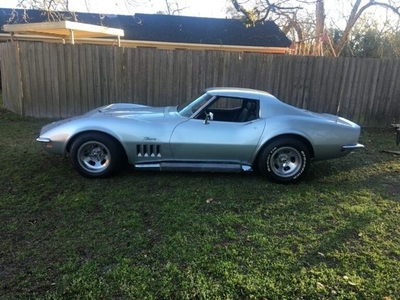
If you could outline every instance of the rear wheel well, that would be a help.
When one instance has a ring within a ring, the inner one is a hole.
[[[260,155],[261,154],[263,149],[269,144],[279,139],[284,138],[292,138],[302,142],[307,148],[309,151],[310,157],[313,158],[314,156],[314,150],[310,142],[304,137],[299,135],[293,134],[281,134],[283,135],[276,136],[273,138],[265,142],[259,150],[255,159],[253,163],[254,166],[256,166]]]
[[[85,134],[92,134],[90,133],[97,134],[101,134],[105,135],[114,140],[124,154],[124,161],[126,162],[128,161],[127,154],[124,147],[122,145],[119,140],[118,140],[113,136],[109,134],[102,131],[90,130],[92,131],[84,131],[77,134],[72,137],[67,144],[66,150],[68,154],[69,152],[70,154],[71,147],[75,140],[79,137]]]

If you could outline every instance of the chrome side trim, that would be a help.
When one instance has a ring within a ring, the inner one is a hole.
[[[134,164],[135,168],[142,170],[172,171],[200,172],[233,172],[252,171],[252,167],[248,165],[244,165],[237,163],[208,163],[176,162],[162,162],[160,163],[144,163]]]
[[[161,167],[159,163],[150,163],[148,164],[134,164],[135,168],[143,170],[153,170],[160,171],[161,169]]]
[[[183,162],[185,163],[177,162],[162,162],[161,165],[161,171],[181,171],[214,172],[241,172],[241,164],[234,164],[212,163],[191,163]]]

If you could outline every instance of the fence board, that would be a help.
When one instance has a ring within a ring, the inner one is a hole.
[[[92,101],[94,106],[90,108],[98,107],[104,104],[102,100],[101,87],[101,79],[100,60],[99,47],[95,47],[92,47],[92,51],[93,57],[92,56],[93,70],[92,78],[93,82],[93,97],[94,97]]]
[[[28,73],[22,75],[31,82],[30,87],[30,100],[25,102],[31,104],[27,106],[25,108],[24,114],[29,115],[36,116],[40,116],[40,112],[39,108],[44,105],[40,100],[41,95],[40,93],[40,89],[38,85],[38,80],[39,80],[38,76],[36,72],[37,68],[36,66],[37,62],[36,57],[35,44],[31,43],[27,45],[20,42],[21,53],[23,53],[22,49],[26,46],[29,48],[24,50],[28,52],[28,58],[26,64],[28,64]],[[26,87],[23,87],[24,91],[23,93],[25,94]],[[21,66],[25,63],[21,62]],[[33,104],[36,103],[36,105]]]
[[[64,55],[65,55],[64,51],[65,47],[64,48],[62,44],[57,44],[56,51],[57,49],[57,55],[56,59],[57,63],[57,69],[53,70],[56,72],[54,76],[57,76],[58,80],[57,84],[58,88],[58,108],[59,116],[63,117],[64,118],[68,116],[67,112],[67,108],[66,79],[66,71],[65,60]]]
[[[79,91],[79,98],[77,99],[81,99],[83,100],[80,104],[80,109],[83,113],[84,112],[89,110],[89,105],[90,99],[88,99],[88,82],[86,74],[88,74],[89,69],[88,71],[86,64],[86,60],[88,55],[88,52],[90,52],[90,46],[86,46],[88,47],[79,47],[77,53],[78,53],[78,57],[76,57],[77,64],[77,68],[78,68],[77,72],[79,75],[80,86]]]
[[[0,50],[1,70],[2,74],[1,78],[2,82],[3,102],[4,106],[20,114],[23,114],[22,98],[22,94],[19,77],[20,77],[18,68],[15,66],[19,66],[19,60],[17,46],[13,44],[9,43],[4,45]]]
[[[394,61],[396,67],[395,69],[395,73],[393,73],[391,89],[388,100],[385,104],[385,106],[387,109],[385,115],[381,117],[384,118],[390,118],[391,123],[399,123],[400,121],[400,108],[399,110],[400,102],[400,64],[398,60]]]
[[[400,120],[400,62],[396,60],[388,60],[270,55],[247,53],[208,51],[162,50],[143,48],[134,49],[95,45],[68,45],[25,42],[0,44],[3,97],[4,106],[23,115],[58,118],[76,115],[99,106],[115,102],[131,102],[157,106],[179,104],[198,95],[205,88],[213,86],[232,86],[256,88],[269,91],[285,102],[302,108],[341,115],[365,126],[386,126],[394,120]]]
[[[85,62],[86,72],[85,76],[87,83],[87,106],[86,110],[90,110],[91,108],[95,107],[94,96],[94,80],[95,76],[93,75],[94,73],[93,54],[93,46],[88,46],[86,51]]]
[[[344,82],[342,81],[344,80],[342,72],[342,70],[346,67],[344,66],[345,60],[338,60],[336,64],[334,59],[331,59],[330,61],[333,68],[333,82],[330,86],[330,99],[325,100],[329,102],[329,111],[333,112],[337,112],[339,106],[340,100],[341,86]]]
[[[381,67],[381,61],[379,60],[372,60],[368,74],[369,79],[370,79],[368,83],[367,81],[368,90],[368,94],[366,94],[363,103],[363,110],[361,111],[361,115],[362,115],[364,119],[363,120],[364,124],[370,116],[370,112],[372,111],[374,102],[377,98],[376,91],[379,85],[379,75]]]
[[[46,98],[47,98],[47,102],[51,110],[48,110],[48,115],[53,118],[60,116],[61,112],[60,111],[60,99],[59,84],[63,84],[58,77],[58,69],[60,68],[58,64],[58,51],[52,51],[49,50],[47,59],[49,63],[49,68],[47,68],[47,75],[50,79],[48,84]],[[55,50],[59,50],[56,47]]]
[[[334,68],[331,57],[323,57],[321,62],[323,70],[323,73],[321,81],[324,85],[321,87],[320,94],[320,99],[316,105],[317,109],[315,110],[320,111],[321,111],[325,109],[325,105],[327,108],[327,110],[331,110],[330,107],[332,104],[332,89],[334,84],[335,76]]]
[[[380,66],[379,73],[377,71],[377,85],[375,89],[375,97],[371,100],[373,101],[372,105],[369,109],[367,119],[375,118],[375,116],[382,116],[385,114],[384,110],[378,104],[384,102],[388,103],[388,97],[389,99],[388,93],[390,92],[390,88],[391,80],[383,80],[388,75],[393,76],[394,64],[389,62],[391,61],[386,59],[380,62]]]
[[[344,100],[345,104],[343,107],[342,112],[343,116],[345,114],[350,118],[354,120],[355,99],[355,95],[359,92],[358,89],[358,82],[360,74],[360,67],[359,60],[350,60],[351,67],[350,69],[350,73],[348,78],[348,82],[346,82],[346,85],[347,93],[343,100]]]
[[[73,63],[73,57],[72,52],[73,46],[69,44],[64,47],[65,52],[64,53],[66,69],[65,79],[66,91],[66,107],[67,113],[66,111],[67,116],[73,116],[74,114],[74,84]]]
[[[52,97],[52,93],[51,90],[53,82],[57,81],[57,78],[51,78],[51,61],[49,60],[50,56],[50,51],[48,43],[42,43],[41,54],[38,50],[38,54],[40,55],[42,77],[38,78],[45,78],[42,86],[44,96],[43,101],[45,105],[41,116],[50,118],[54,117],[53,112],[53,104],[56,97]]]
[[[29,74],[30,70],[29,71],[30,66],[29,61],[29,52],[26,51],[20,52],[21,57],[21,61],[27,62],[29,63],[26,63],[20,64],[21,72],[21,83],[24,88],[22,99],[22,100],[24,104],[24,114],[31,115],[33,115],[33,111],[32,106],[33,106],[31,92],[31,87],[32,81],[30,77],[26,75]]]

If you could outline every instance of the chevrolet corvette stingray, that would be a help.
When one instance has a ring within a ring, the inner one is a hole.
[[[43,127],[37,139],[49,153],[70,157],[73,166],[81,175],[93,178],[110,176],[125,164],[131,164],[137,169],[148,170],[230,172],[238,172],[258,169],[261,174],[274,181],[286,183],[296,181],[302,178],[309,168],[311,162],[342,157],[354,150],[363,147],[358,141],[360,133],[360,126],[344,118],[330,114],[315,113],[285,104],[267,92],[257,90],[237,88],[210,88],[197,98],[183,105],[177,106],[155,107],[126,103],[117,103],[97,108],[79,116],[57,121]]]

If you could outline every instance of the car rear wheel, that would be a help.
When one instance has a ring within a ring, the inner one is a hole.
[[[260,154],[258,164],[259,169],[263,175],[276,182],[285,183],[293,182],[297,181],[308,171],[310,163],[310,155],[307,146],[299,140],[292,138],[280,138],[267,145]]]
[[[113,138],[101,133],[85,133],[77,138],[73,143],[71,147],[70,155],[72,163],[77,172],[86,177],[97,178],[107,177],[111,175],[120,168],[122,161],[123,153],[120,146]]]

